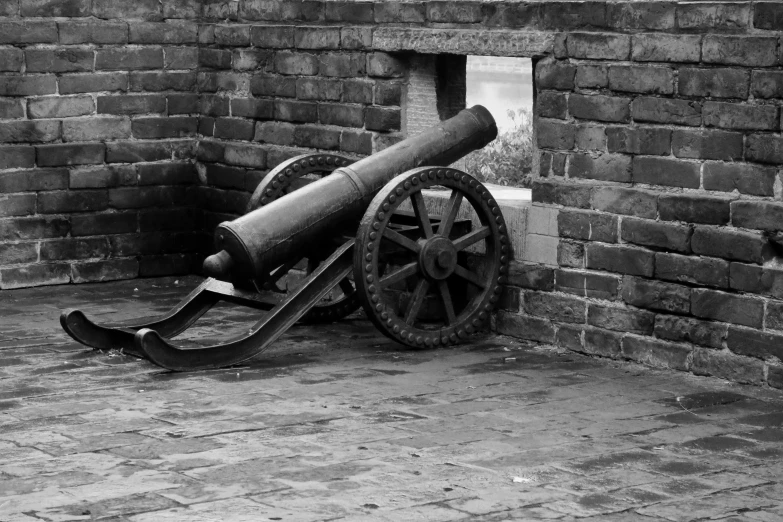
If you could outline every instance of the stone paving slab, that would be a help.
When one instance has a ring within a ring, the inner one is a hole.
[[[236,368],[192,373],[172,373],[121,353],[93,351],[73,342],[59,329],[59,310],[77,306],[106,322],[163,312],[199,283],[199,278],[186,277],[17,290],[0,292],[0,521],[70,520],[145,521],[442,521],[558,520],[645,521],[783,521],[783,395],[778,391],[575,355],[498,336],[484,336],[465,346],[433,350],[411,351],[379,335],[360,313],[333,325],[294,327],[265,354]],[[259,312],[223,305],[203,318],[185,337],[207,343],[245,327]]]

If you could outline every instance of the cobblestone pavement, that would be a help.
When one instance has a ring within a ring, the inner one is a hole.
[[[199,282],[193,277],[3,291],[0,301],[0,520],[264,521],[569,520],[635,521],[684,520],[783,521],[783,393],[564,353],[491,335],[462,347],[414,352],[386,340],[360,316],[326,327],[295,327],[264,356],[238,368],[186,374],[168,373],[144,361],[112,352],[91,351],[73,342],[61,331],[57,318],[61,308],[80,307],[104,320],[128,318],[166,309]],[[255,312],[226,306],[205,317],[191,336],[201,339],[214,338],[247,324]]]

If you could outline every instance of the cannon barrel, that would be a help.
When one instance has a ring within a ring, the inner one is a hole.
[[[208,257],[203,264],[205,275],[227,281],[237,278],[261,279],[272,270],[287,262],[305,257],[315,244],[332,235],[337,226],[353,219],[358,222],[375,194],[389,181],[401,173],[420,166],[447,166],[471,152],[484,146],[497,137],[497,127],[490,113],[483,106],[474,106],[418,135],[340,169],[327,176],[232,221],[221,223],[215,231],[215,243],[219,253]]]

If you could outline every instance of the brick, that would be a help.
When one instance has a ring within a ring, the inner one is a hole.
[[[38,166],[44,167],[49,166],[74,165],[94,164],[103,163],[105,155],[105,145],[101,143],[92,143],[88,144],[64,144],[42,145],[36,147],[37,161]]]
[[[366,103],[368,104],[373,102],[373,88],[374,84],[372,82],[347,80],[342,82],[343,86],[343,101],[347,103]]]
[[[549,118],[565,119],[567,115],[567,98],[565,94],[545,91],[538,94],[536,109],[538,116]]]
[[[84,236],[127,233],[136,232],[138,225],[138,216],[136,212],[113,212],[111,213],[93,213],[81,215],[75,215],[71,216],[72,236]]]
[[[671,130],[663,128],[651,127],[611,127],[606,129],[607,143],[607,148],[609,152],[617,152],[634,154],[655,155],[669,155],[671,148]]]
[[[228,116],[230,111],[230,103],[228,98],[220,96],[210,95],[202,95],[199,103],[202,116]]]
[[[92,14],[98,18],[111,19],[157,20],[162,17],[161,3],[156,0],[139,0],[130,4],[121,0],[93,0]]]
[[[53,73],[76,72],[87,72],[92,71],[93,67],[94,56],[92,50],[88,50],[68,48],[69,49],[39,50],[25,50],[25,58],[28,72],[44,72]]]
[[[693,126],[700,126],[702,122],[702,108],[700,103],[695,101],[681,100],[674,100],[659,98],[638,97],[631,103],[631,113],[635,121]]]
[[[340,31],[340,48],[347,50],[362,50],[372,48],[372,33],[373,29],[370,27],[343,27]]]
[[[51,21],[0,21],[0,44],[20,45],[25,44],[48,43],[57,43],[57,27],[55,22]]]
[[[578,323],[584,323],[587,306],[584,301],[575,297],[561,296],[545,292],[533,292],[529,291],[524,293],[524,300],[523,309],[528,315],[542,317],[559,322]]]
[[[129,81],[128,73],[98,73],[96,74],[62,75],[59,79],[59,88],[60,94],[88,93],[106,91],[127,91]]]
[[[568,166],[568,175],[572,178],[599,179],[597,180],[620,182],[631,182],[631,156],[627,156],[618,154],[600,153],[593,153],[578,153],[572,154]]]
[[[139,230],[143,233],[147,232],[166,231],[185,231],[192,230],[198,219],[197,214],[199,212],[194,209],[180,208],[174,208],[172,209],[149,209],[140,211],[139,216]]]
[[[695,230],[691,241],[693,250],[695,254],[734,260],[751,262],[760,264],[772,258],[773,253],[768,242],[762,235],[722,228],[698,226]]]
[[[341,82],[336,80],[323,80],[311,78],[301,78],[296,80],[296,88],[295,95],[300,100],[320,100],[339,101],[342,97],[343,86]]]
[[[68,218],[48,216],[38,216],[36,217],[24,217],[0,220],[0,239],[12,241],[30,239],[40,239],[50,237],[65,237],[69,233],[70,225]]]
[[[133,114],[160,113],[164,112],[166,108],[166,98],[162,95],[119,95],[115,96],[97,96],[97,112],[100,114],[120,114],[124,115]]]
[[[563,184],[540,180],[534,180],[532,184],[532,201],[539,203],[547,203],[579,208],[589,208],[593,187],[586,185],[577,185]]]
[[[751,134],[746,137],[745,154],[746,159],[763,163],[779,164],[783,163],[783,137],[779,137],[767,134]]]
[[[193,163],[154,163],[150,164],[139,165],[138,170],[138,185],[142,186],[147,185],[173,185],[192,184],[198,181],[197,175]]]
[[[135,91],[154,92],[174,90],[179,91],[190,91],[194,89],[196,85],[196,74],[192,72],[132,72],[130,75],[130,90]]]
[[[139,262],[139,277],[157,277],[169,275],[191,274],[195,270],[197,271],[201,267],[195,268],[195,260],[191,254],[169,254],[168,255],[150,256],[142,256]]]
[[[256,119],[272,119],[274,111],[274,103],[270,100],[265,100],[248,98],[246,99],[236,98],[231,100],[231,114],[234,116],[251,118]]]
[[[659,199],[659,211],[661,220],[670,221],[681,221],[689,223],[724,225],[729,222],[730,212],[730,200],[722,198],[683,194],[662,194]]]
[[[69,264],[65,263],[52,263],[48,264],[42,264],[28,265],[23,267],[0,269],[0,289],[8,289],[69,283],[71,280],[71,268]]]
[[[783,302],[770,301],[767,302],[765,323],[765,327],[768,329],[783,330]],[[0,237],[2,237],[1,233]]]
[[[179,18],[192,19],[199,17],[201,14],[201,4],[200,0],[167,0],[163,5],[163,15],[165,19]]]
[[[749,90],[749,71],[738,69],[719,68],[711,69],[701,69],[685,67],[680,69],[678,86],[680,95],[700,97],[733,98],[747,99]]]
[[[385,82],[379,82],[375,84],[374,93],[375,104],[387,106],[400,106],[402,103],[403,85],[399,83]]]
[[[314,75],[318,73],[319,63],[318,57],[312,54],[287,51],[281,51],[276,54],[274,61],[275,71],[280,74],[289,75]]]
[[[774,196],[774,186],[776,175],[775,169],[744,163],[705,162],[703,172],[703,185],[706,190],[729,192],[736,190],[743,194],[763,196]]]
[[[108,239],[102,237],[98,238],[77,239],[72,238],[48,241],[42,242],[40,248],[41,261],[55,261],[73,259],[100,258],[108,257],[110,247]]]
[[[38,196],[38,211],[41,213],[60,213],[93,211],[107,209],[108,197],[106,190],[70,190],[68,191],[40,192]]]
[[[246,182],[246,170],[241,168],[212,164],[207,166],[206,175],[207,184],[211,186],[229,189],[244,189]]]
[[[606,25],[606,16],[605,3],[592,1],[582,2],[569,1],[552,4],[546,4],[541,6],[542,12],[542,23],[543,28],[550,29],[571,30],[604,28]]]
[[[339,149],[340,131],[333,129],[328,129],[318,126],[303,125],[295,127],[294,132],[294,146],[330,150],[335,150]]]
[[[731,204],[731,219],[734,226],[758,230],[765,230],[774,231],[782,229],[783,217],[783,205],[776,203],[761,201],[742,201],[733,201]]]
[[[109,140],[129,138],[131,134],[131,121],[127,118],[115,118],[111,117],[99,118],[92,117],[90,118],[74,118],[63,121],[63,141],[86,141]]]
[[[672,136],[672,152],[676,157],[701,159],[730,160],[741,159],[743,154],[743,137],[741,133],[716,130],[689,130],[674,130]]]
[[[155,69],[162,69],[164,64],[163,59],[163,51],[159,48],[120,48],[116,49],[100,49],[96,51],[95,66],[96,70],[132,70]]]
[[[521,339],[527,339],[541,342],[550,343],[554,342],[555,334],[555,330],[551,322],[545,319],[514,314],[503,311],[498,311],[497,316],[496,325],[497,333]]]
[[[704,122],[706,126],[743,130],[777,130],[779,126],[777,107],[769,105],[748,105],[718,102],[704,102]]]
[[[661,315],[657,315],[654,330],[655,336],[664,339],[683,342],[687,342],[703,346],[714,348],[720,348],[727,335],[728,325],[723,323],[709,322],[691,318]]]
[[[353,23],[369,23],[373,22],[374,18],[373,10],[374,2],[334,1],[336,2],[329,2],[324,4],[324,16],[327,21],[335,21]]]
[[[540,173],[540,177],[544,178],[552,176],[565,176],[567,154],[547,151],[541,151],[539,165]]]
[[[658,196],[655,192],[650,192],[634,189],[628,189],[617,187],[601,187],[595,189],[592,199],[591,204],[594,209],[617,214],[632,215],[639,217],[651,218],[655,218],[657,214],[657,204]]]
[[[247,92],[249,88],[250,79],[248,75],[240,73],[230,72],[224,72],[202,72],[198,74],[198,89],[202,92],[235,91]]]
[[[771,71],[757,70],[752,72],[751,89],[751,94],[758,98],[783,98],[783,71]]]
[[[610,27],[622,29],[672,30],[675,26],[675,7],[674,3],[640,2],[628,4],[607,4],[607,22]]]
[[[273,48],[288,49],[294,47],[294,26],[283,26],[265,25],[263,26],[253,26],[251,29],[251,39],[253,46],[265,48]]]
[[[77,263],[73,264],[73,283],[97,282],[101,282],[135,278],[139,276],[139,262],[135,259],[113,259],[109,260]]]
[[[171,94],[167,96],[167,110],[169,115],[188,114],[198,113],[199,109],[199,94]]]
[[[406,62],[398,57],[387,53],[378,52],[368,55],[367,68],[367,76],[387,78],[398,78],[404,76],[407,68]]]
[[[61,137],[61,129],[60,122],[56,120],[41,120],[39,121],[8,121],[0,123],[0,143],[12,143],[17,142],[38,143],[49,142],[57,140]]]
[[[40,95],[55,94],[56,90],[56,77],[53,75],[32,76],[0,76],[0,96],[35,96]]]
[[[577,69],[575,80],[575,84],[581,88],[604,88],[608,87],[608,67],[605,65],[586,65],[580,64]]]
[[[558,213],[558,233],[560,237],[604,242],[609,243],[617,243],[617,238],[618,220],[617,216],[593,212],[564,210]]]
[[[705,289],[694,289],[692,294],[691,313],[697,317],[716,320],[756,328],[761,328],[763,320],[763,300]]]
[[[559,325],[557,331],[555,344],[559,347],[574,351],[580,352],[584,351],[582,340],[582,328],[566,325]]]
[[[198,119],[194,117],[177,117],[157,118],[154,117],[150,118],[137,118],[132,121],[132,132],[134,138],[143,139],[170,138],[196,135]]]
[[[617,297],[620,279],[616,276],[600,273],[595,273],[563,269],[559,269],[555,271],[556,277],[555,287],[557,291],[586,297],[610,300],[615,300]]]
[[[23,99],[5,98],[0,98],[0,119],[19,119],[25,117],[25,103]]]
[[[509,265],[509,270],[507,276],[508,284],[529,289],[545,291],[551,291],[554,287],[554,269],[537,265],[524,264],[520,262],[512,261]]]
[[[744,5],[740,3],[732,3],[704,2],[706,3],[678,4],[677,9],[677,22],[680,29],[707,31],[731,31],[744,30],[749,26],[750,14],[749,5]]]
[[[155,186],[143,186],[139,187],[124,187],[109,189],[109,205],[114,208],[119,209],[126,209],[150,207],[164,207],[181,206],[185,201],[185,187],[177,186],[169,186],[165,187]]]
[[[33,167],[35,163],[35,148],[31,146],[0,146],[0,169]]]
[[[691,227],[675,225],[653,221],[633,218],[623,218],[621,225],[621,237],[625,242],[683,253],[690,253]]]
[[[291,124],[278,122],[263,122],[256,125],[254,140],[269,143],[280,145],[293,145],[294,140],[293,136],[295,127]]]
[[[671,35],[655,33],[653,34],[641,34],[632,36],[631,53],[631,60],[639,62],[679,62],[684,63],[700,61],[701,53],[701,35]]]
[[[317,104],[309,102],[298,102],[291,101],[275,100],[275,112],[274,116],[276,120],[295,122],[313,123],[317,121]]]
[[[709,34],[704,37],[702,48],[702,62],[707,63],[748,66],[771,66],[778,64],[777,51],[777,38],[762,36],[729,36]]]
[[[563,62],[546,60],[542,60],[535,66],[536,84],[539,89],[573,90],[574,86],[574,80],[577,68],[573,65]]]
[[[225,150],[225,162],[229,164],[262,169],[266,167],[266,150],[262,147],[254,145],[234,144],[227,144]]]
[[[133,163],[151,161],[157,161],[171,159],[172,156],[171,143],[152,141],[153,142],[133,141],[118,141],[106,144],[106,163]]]
[[[64,189],[68,187],[68,169],[32,169],[30,170],[18,170],[0,173],[0,193],[28,192]]]
[[[336,49],[340,48],[340,27],[316,26],[310,27],[296,27],[294,34],[294,39],[295,47],[301,49],[311,49],[315,50]]]
[[[763,362],[741,357],[725,352],[707,349],[695,348],[693,354],[691,368],[694,374],[714,376],[734,382],[761,385],[764,381],[764,366]]]
[[[36,241],[27,243],[0,244],[0,265],[9,265],[34,263],[38,261],[38,250]]]
[[[730,287],[733,289],[755,294],[772,296],[778,298],[783,297],[783,272],[770,267],[763,267],[756,265],[748,265],[737,263],[732,263],[730,269]]]
[[[427,18],[430,22],[443,23],[477,23],[482,21],[483,15],[482,6],[477,2],[466,2],[456,5],[450,2],[440,1],[434,1],[426,3],[427,11]]]
[[[251,91],[254,95],[282,97],[297,97],[297,79],[293,78],[277,77],[271,77],[263,75],[255,75],[251,80]]]
[[[401,126],[401,110],[393,108],[368,107],[365,113],[365,127],[367,130],[384,131],[393,131],[400,130]]]
[[[608,76],[609,88],[614,91],[638,93],[667,94],[672,94],[674,91],[674,72],[671,68],[642,66],[610,66]]]
[[[569,111],[573,117],[581,119],[590,120],[612,122],[628,122],[630,117],[630,99],[619,97],[599,95],[593,95],[571,94],[568,101]]]
[[[567,52],[570,57],[577,58],[599,60],[628,60],[630,53],[630,35],[624,35],[603,34],[595,33],[569,33],[567,40]]]
[[[58,1],[48,0],[27,0],[21,3],[21,16],[26,17],[86,17],[90,15],[90,0],[62,0]]]
[[[6,49],[0,49],[0,72],[21,72],[23,66],[25,62],[24,54],[22,50],[17,48],[8,48]]]
[[[340,150],[346,152],[353,152],[366,155],[372,153],[372,133],[367,132],[343,130],[341,133],[340,142]]]
[[[690,289],[679,285],[658,281],[654,281],[633,277],[625,277],[623,281],[622,300],[631,305],[643,308],[686,314],[690,311]]]
[[[587,268],[603,270],[625,274],[636,275],[651,277],[654,269],[654,253],[646,250],[622,246],[611,246],[598,243],[589,243],[587,247]]]
[[[683,371],[687,371],[688,367],[688,362],[691,351],[689,347],[661,341],[647,337],[643,337],[625,336],[622,341],[622,355],[626,358],[630,359],[642,364],[660,368],[669,368]]]
[[[587,328],[584,332],[584,349],[585,353],[607,357],[616,358],[621,355],[621,346],[622,334],[597,328]]]
[[[758,29],[777,30],[783,30],[783,6],[776,2],[761,2],[755,4],[753,13],[754,27]]]
[[[254,133],[254,122],[250,120],[235,118],[217,118],[215,122],[214,136],[219,138],[248,141],[252,140]]]
[[[365,112],[363,107],[359,106],[354,106],[331,104],[319,104],[318,109],[319,121],[324,124],[341,126],[346,127],[363,127],[365,119]]]
[[[536,136],[538,147],[565,150],[573,149],[574,144],[575,128],[573,124],[546,120],[539,120]]]
[[[578,150],[597,151],[606,151],[606,142],[605,127],[601,125],[582,124],[576,126],[574,138],[575,146]]]
[[[193,70],[197,68],[199,63],[198,59],[199,49],[195,47],[166,47],[164,50],[164,66],[166,70],[177,69],[184,69]],[[256,64],[251,68],[255,68]]]
[[[693,188],[699,188],[700,182],[700,164],[696,163],[665,158],[636,156],[633,160],[633,180],[637,183]]]
[[[559,240],[556,245],[557,249],[557,265],[563,267],[583,268],[585,263],[584,244],[580,242],[563,240]]]
[[[59,96],[57,97],[49,97],[28,99],[28,111],[29,117],[33,119],[42,118],[66,118],[91,114],[95,109],[92,96],[79,96],[63,97]]]
[[[588,324],[610,330],[633,333],[647,334],[651,334],[653,330],[654,320],[655,315],[649,312],[616,307],[612,307],[590,304],[588,311]]]
[[[95,168],[89,167],[72,169],[68,177],[68,171],[63,169],[67,181],[66,186],[72,189],[97,188],[104,188],[125,185],[134,185],[137,181],[136,169],[131,166],[119,166],[115,167],[99,167]]]
[[[394,2],[392,3],[378,2],[374,6],[374,21],[377,23],[385,23],[389,22],[402,23],[423,23],[426,18],[426,6],[422,3],[402,3]]]
[[[251,42],[251,27],[248,25],[243,25],[234,24],[230,25],[219,25],[215,26],[214,35],[216,45],[225,46],[249,46]]]
[[[228,50],[204,48],[200,48],[198,55],[198,62],[201,67],[212,69],[231,69],[232,52]]]
[[[729,287],[729,263],[721,259],[662,253],[656,253],[655,258],[655,277],[659,279],[725,288]]]
[[[128,41],[128,24],[121,22],[105,22],[69,21],[58,22],[59,36],[59,40],[61,44],[71,45],[76,44],[126,44]]]
[[[30,215],[36,213],[36,194],[12,194],[10,195],[0,194],[0,217],[17,216]]]
[[[322,76],[331,77],[352,78],[365,76],[366,70],[366,66],[364,54],[350,54],[324,53],[319,56],[319,66],[318,73]]]

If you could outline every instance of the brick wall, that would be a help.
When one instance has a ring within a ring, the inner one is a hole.
[[[497,331],[585,352],[783,388],[783,271],[778,269],[783,242],[781,102],[783,98],[783,4],[776,1],[584,1],[402,2],[158,0],[129,3],[116,0],[25,0],[0,3],[0,140],[1,244],[0,287],[142,275],[189,268],[189,262],[209,247],[209,232],[217,221],[241,212],[259,177],[283,159],[305,151],[328,150],[364,155],[399,140],[406,80],[413,53],[534,57],[540,177],[534,185],[529,234],[523,239],[528,252],[512,266],[506,310],[498,314]]]

